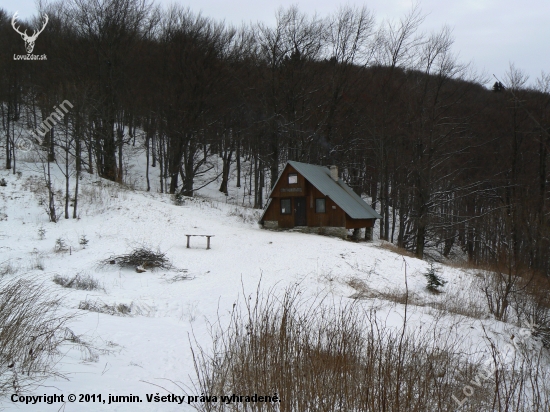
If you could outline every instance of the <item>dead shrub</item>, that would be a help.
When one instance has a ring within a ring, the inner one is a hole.
[[[41,270],[41,271],[45,270],[44,259],[46,257],[46,253],[40,252],[36,248],[31,252],[30,253],[31,257],[30,258],[27,262],[27,267],[25,268],[29,271],[36,270]]]
[[[549,335],[546,345],[550,348],[550,279],[542,275],[533,272],[529,269],[511,267],[508,262],[499,262],[489,265],[478,265],[468,262],[450,262],[450,266],[466,269],[477,269],[476,291],[471,288],[469,295],[476,295],[481,292],[488,311],[497,319],[505,322],[511,319],[519,326],[529,325],[539,328],[540,337]],[[480,306],[473,301],[464,307]]]
[[[484,293],[489,310],[497,319],[506,322],[510,315],[515,315],[518,324],[526,323],[533,323],[548,324],[550,304],[550,282],[543,277],[536,274],[529,270],[518,268],[512,268],[506,265],[495,266],[493,271],[486,271],[480,275],[480,288]]]
[[[52,295],[50,291],[42,284],[38,284],[26,279],[18,279],[7,282],[0,282],[0,397],[15,393],[28,392],[45,379],[58,373],[55,368],[61,355],[59,348],[63,343],[68,341],[66,334],[66,325],[73,316],[59,314],[60,299]]]
[[[16,273],[20,270],[20,266],[19,266],[15,264],[10,260],[8,260],[1,263],[0,264],[0,276],[11,275]]]
[[[28,270],[39,270],[43,271],[45,269],[43,260],[40,256],[36,256],[31,259],[29,264],[28,266]]]
[[[514,311],[519,326],[528,326],[533,328],[533,336],[540,338],[546,348],[550,348],[550,280],[543,276],[533,275],[528,279],[522,278],[520,287],[522,293],[513,293],[511,300],[511,305]]]

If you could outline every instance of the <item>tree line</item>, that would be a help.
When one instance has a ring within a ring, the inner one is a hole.
[[[47,55],[47,61],[15,61],[12,55],[26,52],[20,35],[12,28],[12,15],[0,9],[0,96],[5,166],[15,172],[19,124],[33,131],[52,111],[54,106],[68,99],[73,106],[61,123],[46,132],[41,147],[51,163],[63,154],[69,195],[69,175],[78,182],[79,173],[94,173],[118,183],[125,180],[124,153],[133,145],[144,147],[147,161],[146,186],[150,191],[150,170],[158,170],[160,192],[193,196],[198,178],[209,170],[214,155],[223,160],[220,191],[227,193],[230,170],[236,171],[238,188],[246,165],[255,208],[265,207],[264,190],[273,186],[286,160],[339,166],[342,176],[357,193],[368,195],[381,216],[379,237],[414,252],[417,256],[448,257],[460,249],[473,264],[503,265],[516,273],[528,270],[550,275],[549,212],[550,74],[529,83],[526,75],[512,64],[491,90],[489,79],[458,59],[449,27],[428,34],[422,29],[423,15],[417,6],[397,21],[380,21],[366,8],[342,7],[326,18],[302,13],[297,7],[277,10],[275,25],[260,23],[233,27],[176,5],[165,9],[147,0],[71,0],[42,6],[50,21],[36,43],[34,53]],[[41,27],[42,18],[17,24],[23,28]]]

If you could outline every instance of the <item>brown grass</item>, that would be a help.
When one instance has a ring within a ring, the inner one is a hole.
[[[391,251],[391,252],[399,254],[399,255],[408,257],[413,258],[418,258],[415,254],[403,248],[401,248],[389,242],[382,241],[379,247],[383,249]]]
[[[430,307],[439,311],[468,317],[476,319],[482,319],[487,318],[488,310],[483,304],[473,298],[476,286],[472,286],[470,291],[465,293],[461,296],[451,292],[446,291],[443,299],[435,300],[431,300],[409,291],[409,293],[401,289],[396,288],[383,291],[377,291],[370,288],[366,282],[358,278],[351,278],[346,281],[346,284],[356,290],[356,293],[349,297],[356,299],[370,299],[375,298],[392,302],[399,304],[407,304],[422,307]]]
[[[191,391],[212,396],[232,395],[277,395],[281,401],[277,403],[196,403],[192,405],[199,411],[361,411],[415,412],[456,410],[458,406],[453,396],[463,399],[462,391],[482,370],[481,366],[469,360],[450,336],[435,325],[429,331],[407,330],[405,320],[401,328],[389,327],[377,318],[375,312],[363,310],[357,301],[337,304],[319,299],[315,300],[305,299],[299,289],[293,287],[280,294],[270,291],[247,302],[243,311],[234,306],[229,327],[213,333],[213,351],[205,351],[196,345],[193,349],[197,383]],[[507,410],[522,412],[547,411],[550,403],[549,373],[540,364],[532,369],[517,370],[512,380],[505,369],[498,369],[496,383],[490,380],[483,382],[460,410],[469,412]],[[529,405],[524,399],[535,395],[539,397],[535,405]],[[504,398],[511,392],[515,397]],[[500,408],[506,402],[507,409]]]
[[[65,288],[69,288],[81,290],[86,290],[90,291],[95,290],[101,290],[106,291],[103,285],[89,274],[83,274],[79,273],[72,277],[55,274],[51,281]]]

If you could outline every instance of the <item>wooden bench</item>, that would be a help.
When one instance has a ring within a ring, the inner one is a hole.
[[[186,234],[185,236],[187,236],[187,248],[190,248],[190,237],[194,236],[205,237],[207,238],[207,246],[206,248],[207,250],[210,249],[210,238],[215,236],[213,235],[190,235]]]

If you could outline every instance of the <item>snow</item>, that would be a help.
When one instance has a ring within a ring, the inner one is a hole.
[[[32,394],[101,394],[104,400],[110,395],[139,395],[143,403],[100,405],[96,403],[67,403],[63,411],[170,411],[193,410],[190,406],[171,403],[147,403],[146,394],[167,394],[184,395],[184,388],[191,392],[194,371],[190,342],[196,342],[207,349],[210,344],[210,331],[218,322],[222,326],[237,299],[256,293],[259,283],[262,290],[279,289],[297,283],[312,296],[319,294],[346,300],[358,292],[347,284],[350,279],[361,279],[377,297],[361,300],[364,305],[378,308],[378,314],[389,325],[399,326],[403,323],[404,306],[384,299],[384,291],[405,291],[405,269],[409,293],[422,301],[443,301],[450,295],[464,294],[464,299],[483,300],[482,296],[468,295],[475,278],[475,271],[440,265],[440,276],[447,281],[446,293],[434,297],[425,290],[428,262],[394,253],[382,247],[380,242],[355,243],[336,238],[293,232],[265,231],[256,223],[259,211],[241,206],[244,190],[235,188],[232,180],[229,199],[217,191],[219,183],[215,182],[201,190],[196,198],[188,198],[182,206],[174,205],[170,196],[157,193],[156,183],[151,192],[127,189],[85,173],[81,182],[80,218],[50,223],[31,188],[39,191],[40,177],[35,164],[18,161],[21,177],[1,170],[0,179],[5,178],[9,185],[0,188],[0,224],[0,262],[9,261],[19,272],[5,277],[27,276],[42,282],[53,292],[64,296],[64,311],[80,314],[70,325],[73,332],[92,345],[92,353],[68,346],[58,366],[65,378],[50,378]],[[437,324],[448,338],[461,340],[467,352],[482,357],[486,346],[482,324],[500,346],[512,342],[511,336],[519,330],[516,326],[496,321],[488,313],[481,319],[441,312],[426,305],[410,305],[407,313],[409,328]],[[175,267],[187,271],[158,270],[136,273],[135,269],[121,269],[115,265],[99,266],[100,261],[143,245],[164,251]],[[87,274],[98,280],[106,290],[92,291],[65,289],[51,281],[54,275],[73,277],[77,274]],[[113,305],[122,303],[132,307],[132,316],[118,316],[77,309],[82,301],[97,302]],[[61,404],[28,405],[6,401],[3,406],[9,410],[58,411]],[[129,161],[136,182],[143,174],[138,153]],[[210,251],[206,249],[206,237],[192,237],[190,249],[186,248],[186,234],[213,235]],[[55,241],[64,238],[70,252],[54,253]],[[62,187],[60,172],[55,170],[58,188]],[[83,235],[90,241],[85,247],[78,242]],[[189,279],[170,282],[173,278],[183,274]],[[36,260],[42,261],[44,271],[33,266]],[[39,228],[45,228],[45,239],[38,235]]]

